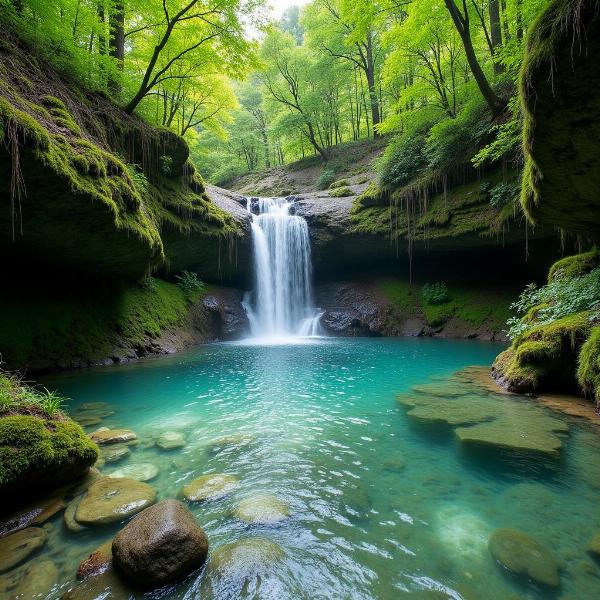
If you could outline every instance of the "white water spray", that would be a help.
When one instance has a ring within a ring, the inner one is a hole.
[[[313,307],[312,290],[312,264],[308,227],[304,218],[292,214],[293,203],[283,198],[256,198],[247,200],[247,210],[253,214],[252,228],[255,277],[255,290],[245,298],[245,306],[249,319],[253,338],[311,337],[320,335],[319,321],[322,314]]]

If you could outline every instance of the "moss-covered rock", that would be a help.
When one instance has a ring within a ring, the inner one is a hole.
[[[600,16],[596,0],[553,0],[530,29],[522,72],[521,87],[525,119],[524,142],[526,157],[521,201],[526,212],[535,223],[550,224],[576,234],[596,240],[600,239],[600,98],[596,92],[600,83]]]
[[[35,489],[39,487],[55,487],[83,476],[96,460],[98,455],[97,448],[84,433],[80,426],[61,415],[51,418],[25,414],[16,414],[0,418],[0,490],[4,493],[13,490]]]

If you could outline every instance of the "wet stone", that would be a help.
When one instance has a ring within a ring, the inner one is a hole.
[[[106,477],[93,484],[79,504],[75,512],[75,520],[83,525],[100,525],[120,521],[136,513],[153,504],[156,499],[156,491],[148,484],[130,479],[119,479]]]
[[[20,582],[15,590],[15,598],[33,600],[46,598],[48,594],[56,584],[58,580],[58,569],[52,561],[48,560],[42,560],[38,561],[33,561],[25,576]]]
[[[130,454],[130,450],[128,446],[124,444],[119,444],[113,445],[101,449],[100,455],[100,459],[102,459],[103,463],[109,464],[117,462],[121,460]]]
[[[128,478],[143,482],[153,480],[159,473],[158,467],[151,463],[138,463],[136,464],[129,464],[108,474],[108,477],[115,478]]]
[[[290,514],[289,505],[285,502],[272,495],[259,495],[241,500],[232,513],[238,519],[247,523],[268,525],[272,524],[276,524],[288,518]]]
[[[559,563],[549,551],[537,541],[523,532],[512,529],[498,529],[492,533],[488,545],[489,550],[494,559],[503,567],[513,573],[527,576],[539,583],[553,587],[558,586],[560,582],[559,575]]]
[[[79,566],[77,572],[77,579],[84,580],[90,577],[97,576],[105,572],[111,567],[112,559],[112,539],[110,539],[90,554],[88,558],[83,561]]]
[[[173,431],[168,431],[162,433],[158,438],[156,443],[158,447],[164,450],[172,450],[181,448],[185,446],[187,442],[185,435],[179,432]]]
[[[128,442],[137,439],[137,435],[132,431],[128,429],[113,429],[101,428],[90,434],[90,437],[94,442],[100,445],[109,444],[116,444]]]
[[[600,531],[595,534],[588,544],[587,549],[588,552],[598,558],[600,558]]]
[[[65,526],[68,530],[77,533],[85,530],[88,528],[78,523],[75,519],[75,513],[83,497],[83,494],[73,499],[68,505],[63,515],[63,521]]]
[[[198,477],[183,487],[182,493],[185,498],[190,501],[200,501],[215,500],[224,497],[235,489],[239,484],[239,480],[236,476],[227,474],[211,474]]]
[[[34,551],[43,546],[47,539],[47,533],[44,529],[36,527],[29,527],[8,536],[4,538],[0,539],[0,572],[6,571],[17,565],[31,555]]]
[[[223,451],[229,451],[241,449],[249,445],[254,441],[254,437],[251,434],[240,433],[221,437],[211,440],[208,445],[208,450],[213,453],[217,453]]]

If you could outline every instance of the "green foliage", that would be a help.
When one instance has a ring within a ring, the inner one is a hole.
[[[334,181],[329,187],[329,189],[335,189],[344,187],[348,187],[350,184],[348,180],[346,179],[339,179],[341,180]]]
[[[516,339],[529,330],[540,325],[549,325],[566,316],[585,311],[590,311],[600,308],[600,269],[595,269],[584,275],[573,277],[561,277],[552,279],[547,285],[539,288],[534,284],[528,285],[519,298],[511,307],[518,315],[508,321],[510,339]]]
[[[597,406],[600,406],[600,326],[595,326],[587,340],[583,345],[580,352],[578,362],[577,376],[578,382],[585,394],[593,398],[596,402]]]
[[[425,141],[422,130],[409,134],[405,134],[393,140],[386,149],[384,154],[378,164],[378,168],[382,184],[393,188],[402,187],[418,176],[426,166],[426,159],[424,155]]]
[[[177,284],[184,293],[189,296],[202,294],[201,293],[205,290],[206,286],[198,277],[196,273],[187,271],[183,271],[182,273],[176,276]]]
[[[553,264],[549,272],[548,281],[560,279],[567,279],[581,276],[586,274],[600,266],[600,251],[595,246],[591,251],[572,256],[566,257]]]
[[[425,284],[421,291],[423,299],[427,304],[436,305],[447,303],[450,299],[447,285],[443,282],[435,282],[437,283]]]
[[[336,178],[336,173],[334,169],[329,167],[327,167],[322,170],[320,175],[317,180],[316,185],[317,189],[322,190],[326,190],[335,182]]]
[[[64,403],[68,399],[42,386],[38,388],[25,384],[21,380],[17,375],[6,373],[0,370],[0,416],[4,413],[19,411],[32,411],[36,413],[40,413],[50,418],[58,415],[62,415],[61,408]]]

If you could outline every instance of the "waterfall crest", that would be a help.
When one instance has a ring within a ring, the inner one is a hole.
[[[246,296],[245,307],[249,318],[252,336],[262,338],[299,337],[311,337],[320,335],[319,322],[321,315],[313,306],[311,253],[308,227],[305,219],[294,214],[294,202],[283,198],[253,198],[247,200],[247,209],[252,215],[252,228],[255,280],[255,290]]]

